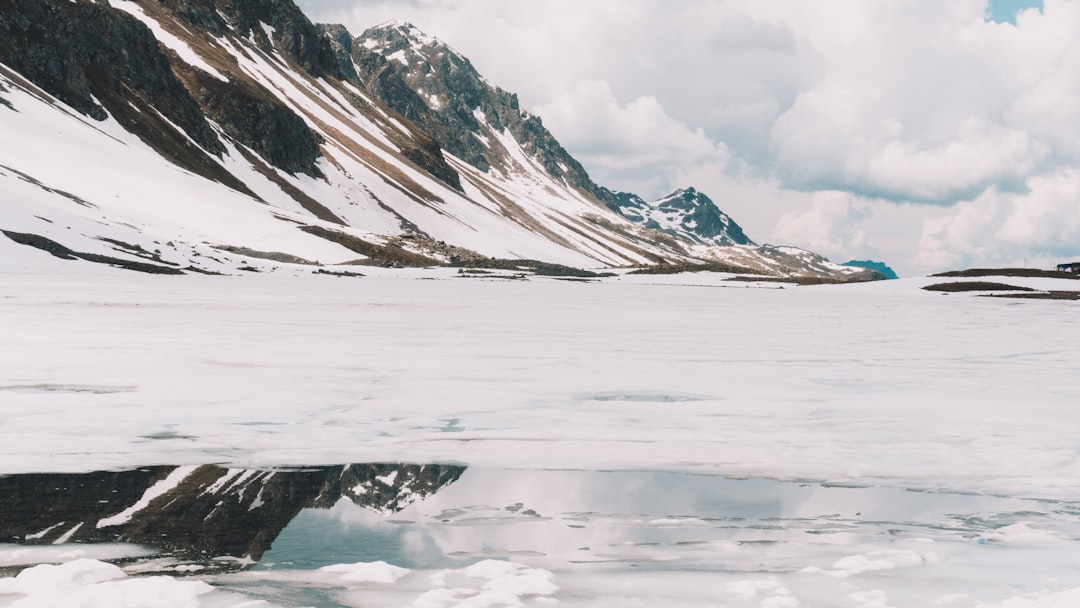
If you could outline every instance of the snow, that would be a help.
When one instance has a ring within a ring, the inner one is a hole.
[[[74,535],[84,524],[80,522],[71,527],[71,528],[57,539],[54,543],[60,545],[67,543]]]
[[[88,544],[53,546],[47,545],[12,545],[0,544],[0,568],[8,568],[18,566],[27,566],[45,563],[62,563],[80,559],[113,560],[146,556],[150,553],[145,549],[131,545],[115,544],[104,545]]]
[[[13,86],[6,96],[18,112],[0,107],[0,123],[11,146],[0,147],[0,194],[21,204],[0,208],[0,225],[6,230],[42,234],[75,250],[124,257],[95,236],[103,236],[142,245],[148,252],[161,247],[164,257],[186,266],[193,252],[212,253],[206,243],[244,245],[257,249],[289,248],[303,258],[333,262],[355,259],[356,255],[340,246],[304,233],[271,216],[267,205],[186,172],[166,162],[136,137],[127,133],[112,119],[100,123],[43,103]],[[9,269],[42,267],[35,263],[21,261],[35,250],[15,245],[16,252],[0,260],[0,268]],[[170,251],[161,244],[177,240],[177,251]],[[67,144],[60,147],[48,143],[62,136]],[[60,193],[77,197],[83,205]],[[156,204],[146,205],[149,196]]]
[[[384,561],[379,561],[368,563],[340,564],[323,567],[321,571],[330,573],[339,574],[342,581],[355,582],[365,582],[385,584],[391,584],[395,583],[408,574],[409,570],[388,564]]]
[[[222,589],[194,597],[192,606],[210,605],[219,592],[251,593],[285,606],[322,605],[315,599],[290,604],[272,589],[331,589],[342,606],[566,605],[815,606],[836,597],[849,606],[1062,607],[1075,599],[1078,482],[1075,409],[1080,348],[1071,337],[1077,309],[1073,302],[1002,300],[922,292],[931,278],[842,286],[758,288],[724,282],[726,274],[623,275],[587,285],[539,279],[522,282],[456,278],[453,270],[371,270],[365,279],[345,281],[279,276],[159,278],[115,271],[102,274],[0,273],[0,404],[4,411],[3,472],[113,470],[151,463],[224,463],[233,469],[220,488],[254,478],[249,467],[350,462],[463,462],[471,466],[458,482],[391,515],[367,513],[343,500],[324,516],[394,535],[392,554],[351,558],[323,571],[276,567],[206,579]],[[0,549],[0,565],[65,561],[73,546]],[[432,547],[451,564],[414,564],[401,557]],[[688,493],[651,471],[692,472]],[[184,442],[144,440],[165,428],[186,437]],[[1070,288],[1070,281],[1030,279],[1046,288]],[[971,514],[977,523],[958,526],[948,513]],[[37,595],[0,595],[0,606]],[[694,494],[697,483],[716,488],[716,495]],[[720,509],[712,496],[729,497],[733,508]],[[136,587],[119,578],[111,593]],[[402,482],[388,470],[383,483]]]
[[[144,509],[155,499],[167,493],[176,487],[197,468],[193,466],[181,466],[172,471],[166,478],[149,487],[138,501],[123,511],[113,516],[99,520],[96,525],[97,528],[120,525],[128,522],[133,515]],[[65,542],[66,538],[58,542]]]
[[[259,25],[263,31],[267,39],[273,44],[274,40],[275,40],[276,30],[275,28],[265,23],[260,21]]]
[[[119,567],[96,560],[81,559],[57,565],[43,564],[25,569],[13,578],[0,579],[0,605],[16,608],[54,608],[60,606],[68,608],[193,608],[216,606],[271,606],[264,602],[252,603],[246,598],[217,591],[206,582],[183,580],[160,576],[141,578],[130,578]],[[19,595],[10,603],[4,600]]]
[[[175,52],[185,62],[192,66],[204,71],[220,81],[229,82],[229,78],[210,65],[204,60],[183,40],[168,31],[157,21],[148,15],[136,3],[124,0],[110,2],[110,6],[128,13],[149,27],[159,42],[166,47]]]
[[[0,606],[233,606],[268,599],[286,606],[317,605],[274,589],[329,589],[340,605],[461,606],[623,605],[797,607],[831,604],[856,607],[1059,608],[1076,604],[1075,507],[1080,491],[1074,408],[1080,389],[1072,380],[1080,353],[1072,337],[1075,303],[1001,300],[923,292],[932,277],[848,286],[757,288],[723,282],[727,275],[617,276],[586,285],[538,278],[523,282],[457,278],[450,270],[373,270],[355,282],[301,277],[146,277],[118,271],[90,274],[0,273],[0,406],[4,411],[3,473],[115,469],[157,463],[224,463],[233,468],[214,488],[255,481],[251,467],[352,462],[462,462],[471,466],[459,481],[393,515],[367,513],[345,500],[317,516],[400,536],[402,550],[436,547],[453,565],[412,564],[389,558],[352,560],[304,571],[287,565],[209,578],[188,563],[189,578],[129,577],[97,561],[122,556],[89,546],[0,547],[0,566],[67,562],[0,580]],[[155,485],[133,506],[102,522],[127,519],[185,477],[184,467]],[[699,482],[744,510],[720,511],[711,495],[695,494]],[[1050,289],[1071,289],[1069,280],[1003,278]],[[167,428],[186,440],[147,442],[145,437]],[[958,528],[949,513],[970,514],[974,528]],[[1013,516],[994,526],[976,523],[1003,511]],[[678,483],[654,471],[694,472]]]
[[[3,463],[8,470],[106,468],[187,459],[267,465],[304,462],[457,460],[477,466],[690,469],[722,474],[988,492],[1072,500],[1076,498],[1074,385],[1059,375],[1078,359],[1068,329],[1076,307],[1060,302],[1020,303],[928,294],[913,280],[874,285],[770,290],[707,284],[708,275],[681,277],[700,286],[640,283],[654,277],[625,277],[587,286],[538,280],[526,283],[461,280],[435,271],[385,273],[352,283],[282,279],[75,277],[4,276],[0,288],[6,348],[0,374],[0,396],[7,414]],[[1031,522],[996,528],[979,539],[900,543],[859,536],[793,536],[793,529],[694,545],[696,553],[790,572],[779,579],[792,596],[761,589],[751,605],[809,602],[816,588],[860,595],[869,606],[878,589],[897,607],[928,605],[936,596],[909,598],[877,576],[894,576],[901,586],[971,568],[989,570],[1048,547],[1068,550],[1070,533]],[[609,588],[603,573],[559,564],[567,549],[586,546],[646,563],[686,563],[688,548],[624,544],[605,537],[602,516],[571,522],[597,531],[583,539],[529,531],[532,520],[504,518],[507,548],[530,548],[555,560],[518,584],[559,586],[551,596],[571,606],[575,596],[653,598],[655,604],[708,586],[702,578],[684,586],[676,573],[655,574],[630,591]],[[444,578],[448,587],[425,587],[429,572],[417,570],[395,583],[397,605],[448,606],[509,591],[477,576],[491,564]],[[512,474],[494,484],[504,495],[544,514],[597,509],[559,504],[581,487],[559,482],[514,486]],[[664,529],[692,539],[712,534],[699,515],[674,504],[627,524],[640,531]],[[971,597],[953,605],[969,608],[1017,598],[1018,605],[1051,606],[1069,590],[1063,571],[1049,571],[1062,581],[1043,596],[1034,587]],[[481,528],[447,524],[436,538],[450,551],[473,555]],[[139,439],[166,426],[192,438],[180,451]],[[782,513],[787,520],[836,511],[824,498]],[[453,503],[457,484],[416,507],[441,512]],[[918,510],[892,499],[891,522],[918,518]],[[462,442],[436,430],[448,418],[460,418]],[[741,539],[780,542],[791,549],[755,549]],[[627,485],[594,488],[601,497],[628,493]],[[727,573],[718,587],[761,578]],[[702,605],[699,593],[682,605]]]
[[[1066,302],[1021,302],[922,292],[922,279],[853,286],[757,289],[707,274],[663,277],[623,276],[588,285],[542,280],[514,283],[457,278],[452,270],[379,273],[373,268],[367,278],[346,283],[313,277],[132,277],[127,274],[56,279],[30,274],[0,275],[0,322],[8,347],[0,352],[0,399],[10,440],[0,446],[0,461],[7,472],[222,462],[217,445],[234,446],[228,460],[238,465],[391,461],[447,461],[534,467],[666,466],[774,478],[902,484],[1059,498],[1080,492],[1072,408],[1080,399],[1080,387],[1064,380],[1080,358],[1071,336],[1074,307]],[[140,438],[166,428],[192,438],[178,455]],[[450,418],[461,419],[459,434],[438,432]],[[83,415],[66,414],[78,402]],[[280,426],[244,425],[252,420]]]

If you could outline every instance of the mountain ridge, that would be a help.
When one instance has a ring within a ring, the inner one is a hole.
[[[457,51],[401,21],[377,26],[354,37],[343,26],[315,25],[290,0],[161,0],[37,0],[8,0],[10,10],[0,11],[0,123],[12,136],[13,147],[0,155],[0,188],[20,203],[0,214],[0,228],[36,243],[52,242],[86,260],[120,259],[202,272],[277,271],[290,264],[246,256],[249,251],[281,252],[281,258],[325,264],[426,264],[473,258],[531,259],[581,267],[689,264],[732,259],[766,274],[800,273],[742,235],[712,240],[693,231],[663,231],[618,212],[616,194],[596,184],[535,116],[522,109],[516,95],[492,85]],[[824,266],[817,270],[841,279],[863,279],[859,270]],[[684,209],[696,229],[704,222],[699,207]],[[711,222],[732,226],[729,216],[709,208]]]

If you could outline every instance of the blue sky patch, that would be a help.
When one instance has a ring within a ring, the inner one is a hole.
[[[1043,0],[990,0],[989,5],[989,20],[997,22],[1006,22],[1015,24],[1017,14],[1022,10],[1034,7],[1041,11],[1043,10]]]

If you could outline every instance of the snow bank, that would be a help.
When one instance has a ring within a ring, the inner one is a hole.
[[[264,602],[253,603],[242,597],[215,591],[214,587],[204,582],[161,577],[129,578],[119,567],[92,559],[80,559],[59,565],[44,564],[25,569],[13,578],[0,579],[0,604],[18,608],[198,608],[204,606],[271,606]],[[6,596],[19,596],[11,604],[5,604]]]
[[[114,560],[125,558],[145,557],[152,552],[138,546],[121,544],[91,544],[42,546],[38,545],[16,545],[0,544],[0,567],[13,567],[49,563],[63,563],[81,559]]]
[[[411,604],[409,608],[495,608],[505,606],[522,606],[526,597],[534,600],[548,598],[560,590],[554,581],[554,573],[508,561],[494,560],[484,560],[461,570],[444,570],[430,577],[436,588],[424,593]]]
[[[387,584],[395,583],[408,574],[410,570],[391,565],[383,561],[378,562],[333,565],[320,568],[323,572],[339,574],[342,581],[355,582],[365,582]]]

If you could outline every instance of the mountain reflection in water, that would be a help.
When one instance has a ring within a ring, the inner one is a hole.
[[[227,468],[211,465],[181,467],[155,466],[126,471],[77,474],[26,474],[0,477],[0,543],[43,545],[70,543],[125,543],[151,547],[176,560],[194,561],[217,570],[241,569],[257,562],[281,532],[303,509],[328,509],[343,499],[378,512],[395,512],[457,480],[466,467],[448,465],[356,464],[288,469],[255,469]]]
[[[762,479],[738,479],[671,471],[508,470],[447,465],[356,464],[285,469],[229,469],[216,466],[146,467],[130,471],[0,477],[0,545],[121,544],[147,547],[152,554],[112,559],[133,571],[211,574],[256,568],[252,572],[312,571],[327,565],[383,561],[411,569],[461,568],[484,559],[515,560],[559,572],[568,568],[617,567],[654,571],[689,570],[704,572],[802,572],[807,567],[841,577],[848,556],[865,555],[930,564],[943,555],[964,559],[973,546],[992,549],[1014,538],[1040,538],[1046,562],[1061,567],[1062,547],[1070,546],[1080,525],[1080,506],[1071,503],[949,492],[925,492],[892,487],[852,487]]]

